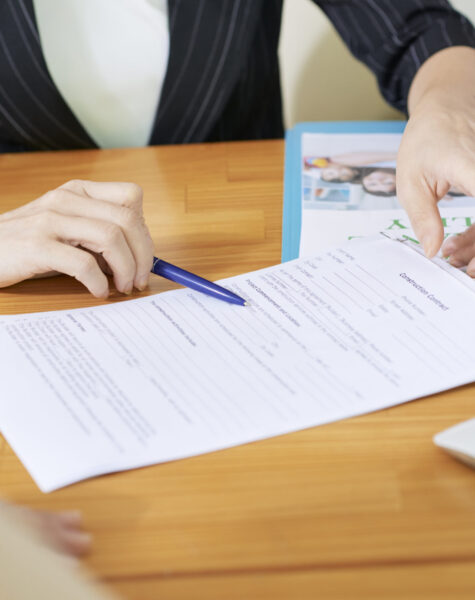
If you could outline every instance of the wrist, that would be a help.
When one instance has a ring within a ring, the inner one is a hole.
[[[423,63],[413,80],[408,97],[408,110],[411,117],[415,112],[430,111],[448,111],[453,107],[465,106],[470,105],[475,111],[475,48],[461,47],[446,48],[436,53]]]

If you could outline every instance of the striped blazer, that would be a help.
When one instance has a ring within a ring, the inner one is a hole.
[[[150,144],[188,143],[206,141],[269,138],[281,137],[283,132],[278,58],[277,52],[283,0],[169,0],[170,55],[160,102],[157,110]],[[412,78],[423,61],[438,50],[453,45],[475,46],[475,34],[472,25],[445,0],[316,0],[316,4],[324,11],[356,57],[365,62],[377,77],[382,93],[391,104],[404,111]],[[0,0],[0,151],[43,150],[82,148],[94,148],[95,144],[64,101],[47,70],[34,13],[33,0]]]

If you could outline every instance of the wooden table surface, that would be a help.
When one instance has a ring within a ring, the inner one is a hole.
[[[51,509],[80,508],[88,528],[94,536],[94,549],[85,564],[125,598],[136,600],[214,599],[433,600],[475,599],[475,473],[434,446],[432,435],[475,414],[475,386],[470,386],[369,415],[194,458],[85,481],[45,496],[39,491],[5,441],[0,441],[0,493],[15,502]],[[1,211],[20,205],[72,178],[135,181],[145,189],[145,214],[160,256],[213,279],[279,263],[280,255],[284,142],[280,141],[101,151],[0,155]],[[98,304],[78,283],[63,276],[49,280],[26,282],[0,292],[0,313],[61,309]],[[167,281],[154,277],[149,292],[156,293],[172,287]]]

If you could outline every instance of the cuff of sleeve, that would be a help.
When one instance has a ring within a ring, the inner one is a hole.
[[[429,28],[422,32],[408,34],[413,40],[404,44],[404,53],[400,55],[395,75],[396,86],[391,86],[390,82],[380,80],[379,84],[387,101],[407,115],[407,100],[411,84],[418,70],[426,60],[439,51],[449,47],[464,46],[475,48],[475,29],[467,18],[459,14],[449,16],[445,15],[439,19],[434,20]],[[400,77],[396,77],[398,70]]]

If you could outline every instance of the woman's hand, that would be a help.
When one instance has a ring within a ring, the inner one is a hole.
[[[409,106],[410,116],[399,151],[397,166],[397,185],[398,197],[408,213],[413,228],[427,255],[434,256],[441,247],[444,234],[437,203],[453,187],[470,196],[475,196],[475,50],[467,47],[453,47],[438,52],[424,63],[414,79],[409,96]]]
[[[68,274],[84,284],[95,297],[105,298],[109,295],[108,281],[99,263],[112,273],[116,289],[127,294],[135,287],[141,291],[146,287],[153,260],[153,243],[144,221],[142,209],[142,190],[137,184],[124,183],[81,181],[71,181],[23,206],[0,216],[0,287],[5,287],[29,278],[52,272],[58,272]]]
[[[475,225],[472,225],[462,234],[450,237],[444,243],[442,247],[443,256],[449,259],[450,264],[455,267],[462,267],[467,266],[467,274],[475,278]]]

